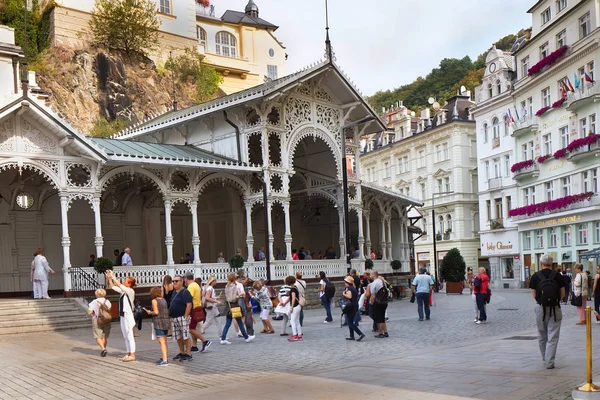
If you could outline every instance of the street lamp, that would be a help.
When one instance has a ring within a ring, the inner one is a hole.
[[[439,282],[440,278],[439,276],[438,259],[437,254],[436,229],[435,208],[434,204],[435,196],[439,196],[443,195],[452,194],[455,192],[451,191],[446,191],[444,192],[438,192],[432,194],[432,215],[433,241],[434,263],[434,268],[436,276],[435,287],[436,285],[436,292],[440,291],[439,290]]]

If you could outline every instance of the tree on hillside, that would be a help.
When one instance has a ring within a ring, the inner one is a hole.
[[[129,54],[135,52],[146,55],[157,46],[159,37],[158,30],[161,23],[157,13],[156,3],[151,0],[124,1],[106,0],[96,0],[89,26],[95,42],[112,49],[122,50]]]
[[[174,77],[180,84],[190,80],[194,83],[196,91],[195,102],[201,103],[214,98],[218,90],[218,86],[222,81],[222,77],[217,73],[215,69],[203,62],[204,56],[195,49],[186,48],[184,54],[169,59],[165,64],[165,68],[173,71]]]
[[[474,94],[474,90],[477,86],[481,85],[482,79],[485,71],[485,67],[476,70],[474,69],[468,71],[467,73],[453,88],[454,92],[462,86],[463,86],[473,94]]]

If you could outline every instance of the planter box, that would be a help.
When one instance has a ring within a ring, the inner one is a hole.
[[[445,282],[446,288],[446,293],[449,294],[462,294],[463,288],[463,282]]]

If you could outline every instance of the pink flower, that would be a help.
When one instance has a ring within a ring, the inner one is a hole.
[[[528,75],[531,76],[536,74],[546,67],[551,65],[555,62],[567,52],[567,46],[563,46],[551,53],[535,64],[528,70]]]
[[[512,165],[511,168],[511,172],[515,173],[521,170],[522,169],[532,166],[534,164],[533,160],[525,160],[527,161],[518,162]]]
[[[538,110],[535,114],[536,116],[540,116],[550,109],[552,107],[548,106],[545,106]]]
[[[571,205],[590,199],[594,194],[592,191],[575,195],[565,196],[565,197],[536,204],[529,205],[513,209],[509,211],[509,217],[539,214],[559,210]]]
[[[552,108],[558,108],[562,106],[566,99],[567,98],[562,97],[562,98],[558,100],[552,104]]]
[[[537,162],[540,164],[542,164],[547,160],[553,156],[550,155],[543,155],[545,156],[538,157]]]
[[[555,159],[558,159],[566,157],[567,153],[566,149],[560,149],[556,151],[553,156],[554,156]]]

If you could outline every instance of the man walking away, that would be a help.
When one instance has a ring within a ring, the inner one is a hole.
[[[487,324],[487,317],[485,308],[487,292],[489,283],[489,278],[486,272],[485,268],[481,267],[478,270],[478,276],[474,280],[474,292],[476,296],[476,300],[479,311],[479,320],[475,323],[480,324]]]
[[[555,366],[555,358],[559,337],[562,318],[562,312],[560,306],[560,299],[565,298],[565,292],[564,281],[558,272],[552,270],[553,258],[549,254],[545,254],[540,259],[541,270],[535,273],[530,280],[530,287],[533,296],[537,303],[535,310],[538,335],[538,340],[542,359],[548,369],[553,369]]]
[[[201,293],[201,289],[199,285],[194,279],[193,273],[187,273],[185,277],[185,282],[188,291],[192,297],[192,305],[191,318],[189,326],[189,331],[192,341],[191,353],[195,353],[199,352],[204,353],[207,348],[211,345],[211,341],[207,340],[197,328],[200,323],[205,319],[205,312],[201,301],[202,297]],[[198,350],[197,343],[198,339],[200,339],[202,344],[202,349]]]
[[[425,318],[430,321],[430,301],[429,303],[430,290],[433,284],[432,278],[426,274],[426,268],[419,268],[419,274],[414,279],[412,283],[412,291],[416,294],[418,309],[419,321],[423,321],[423,306],[425,309]]]
[[[387,307],[387,289],[384,282],[378,275],[378,271],[372,271],[371,274],[372,281],[367,288],[366,295],[369,296],[369,302],[372,308],[372,317],[378,328],[378,334],[374,336],[377,338],[385,338],[389,337],[385,320],[385,315]]]
[[[565,294],[563,298],[562,299],[562,300],[566,305],[568,302],[571,284],[571,277],[569,272],[568,272],[564,274],[563,273],[562,277],[564,284]]]

